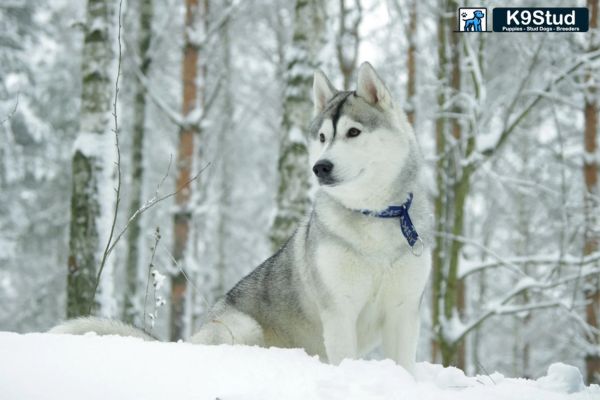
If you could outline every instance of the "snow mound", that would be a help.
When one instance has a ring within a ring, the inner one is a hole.
[[[573,393],[581,391],[584,389],[583,377],[579,369],[573,366],[561,363],[553,363],[548,369],[547,375],[538,379],[537,382],[539,387],[547,390],[564,393]]]
[[[0,333],[0,397],[4,400],[69,399],[161,399],[229,400],[242,399],[370,399],[493,400],[502,399],[511,400],[600,399],[600,386],[585,387],[581,382],[581,374],[573,367],[562,364],[553,364],[548,371],[548,375],[536,381],[506,378],[496,373],[489,376],[466,377],[460,370],[427,363],[418,363],[414,377],[391,361],[346,360],[339,366],[327,365],[299,350],[234,346],[203,346],[180,343],[145,342],[134,338],[89,335],[79,336],[39,334]]]

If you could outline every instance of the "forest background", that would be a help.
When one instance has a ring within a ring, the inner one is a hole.
[[[0,5],[0,330],[24,332],[45,330],[64,318],[91,313],[132,322],[167,340],[186,337],[200,325],[210,304],[281,245],[307,210],[312,179],[301,134],[310,120],[312,73],[321,67],[339,88],[353,88],[357,65],[366,60],[375,66],[413,125],[427,163],[435,221],[434,268],[424,307],[419,359],[455,365],[472,374],[496,370],[512,376],[535,377],[542,375],[550,363],[559,360],[579,366],[589,382],[600,382],[600,300],[598,98],[600,43],[598,31],[598,0],[576,1],[569,5],[589,7],[590,32],[457,34],[457,7],[473,5],[464,1],[430,0],[252,0],[131,0],[127,1],[5,0]],[[560,1],[508,1],[487,3],[488,11],[494,6],[565,6]]]

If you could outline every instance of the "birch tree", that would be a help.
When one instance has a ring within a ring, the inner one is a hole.
[[[232,48],[230,33],[230,21],[228,17],[220,30],[221,47],[223,60],[223,68],[222,73],[224,84],[222,95],[223,99],[222,109],[224,115],[229,116],[223,121],[223,125],[219,135],[218,142],[220,181],[218,196],[219,210],[219,217],[217,229],[217,250],[216,281],[212,288],[212,294],[211,299],[215,299],[224,294],[225,290],[224,278],[227,265],[227,253],[226,242],[230,234],[228,230],[234,225],[230,216],[233,211],[232,206],[232,191],[233,173],[231,169],[234,162],[231,157],[233,136],[235,132],[234,120],[235,110],[233,100],[232,75],[232,67],[231,56]],[[225,0],[225,7],[231,7],[231,0]]]
[[[85,4],[58,4],[41,0],[26,0],[17,2],[0,2],[0,273],[0,281],[11,283],[0,287],[0,324],[3,330],[26,332],[40,328],[65,317],[66,272],[65,263],[68,257],[68,238],[70,218],[70,204],[68,196],[72,185],[70,172],[73,146],[79,124],[81,53],[84,38],[77,29],[70,29],[73,19],[85,15]],[[36,17],[41,9],[53,24]]]
[[[357,66],[358,52],[360,42],[359,29],[362,19],[362,8],[360,0],[354,0],[353,6],[349,6],[346,0],[339,0],[339,10],[340,16],[338,32],[336,39],[336,53],[343,79],[343,86],[344,90],[349,90]]]
[[[285,73],[286,87],[283,100],[283,109],[282,132],[278,169],[280,175],[277,196],[277,212],[272,229],[271,240],[273,248],[278,248],[292,235],[299,221],[305,214],[309,205],[309,177],[308,158],[305,137],[307,128],[312,116],[311,89],[314,70],[320,65],[318,56],[324,44],[325,30],[325,8],[322,0],[297,0],[295,4],[293,34],[291,46],[286,55],[286,69]]]
[[[434,248],[433,261],[433,324],[436,335],[433,351],[435,358],[439,349],[444,365],[452,363],[461,369],[465,366],[464,347],[461,343],[453,343],[446,340],[444,328],[448,321],[459,317],[464,308],[464,292],[463,283],[458,278],[459,256],[462,243],[455,239],[450,239],[441,233],[450,231],[450,237],[459,237],[463,235],[464,219],[464,209],[469,189],[471,167],[464,167],[463,160],[468,158],[474,149],[474,132],[465,132],[460,116],[462,112],[461,107],[461,36],[453,32],[454,28],[454,12],[458,5],[455,1],[442,1],[445,12],[440,12],[438,32],[438,76],[442,85],[438,96],[439,115],[436,124],[436,147],[438,158],[436,170],[438,188],[435,203],[436,228],[438,235]],[[445,116],[449,111],[453,118]]]
[[[112,179],[110,180],[113,143],[110,130],[111,104],[113,97],[112,76],[114,57],[111,30],[114,25],[112,1],[106,0],[89,0],[87,6],[87,20],[84,39],[82,63],[82,89],[79,133],[75,145],[72,162],[71,220],[70,224],[67,297],[67,317],[72,318],[88,314],[93,303],[97,270],[102,254],[102,246],[105,242],[109,209],[114,199]]]
[[[462,246],[470,240],[465,236],[464,222],[473,176],[488,161],[499,154],[505,148],[511,137],[533,117],[533,110],[549,105],[541,100],[553,98],[553,92],[566,79],[578,71],[588,60],[584,58],[568,62],[563,71],[546,75],[540,84],[532,80],[532,73],[540,64],[540,55],[545,41],[539,41],[533,46],[522,77],[515,86],[516,91],[505,98],[500,106],[503,110],[502,127],[492,135],[493,140],[483,147],[478,148],[476,139],[479,134],[497,129],[485,115],[493,104],[488,104],[484,66],[488,52],[482,52],[487,43],[484,37],[464,37],[459,41],[456,34],[449,33],[453,25],[453,15],[457,7],[456,2],[442,2],[446,13],[439,16],[438,47],[438,77],[440,86],[438,94],[438,118],[436,124],[436,176],[437,190],[435,203],[436,239],[433,254],[432,313],[435,338],[432,349],[435,358],[440,354],[442,363],[464,366],[464,359],[460,342],[490,316],[512,314],[516,310],[477,308],[476,317],[465,315],[464,276],[460,273]],[[559,283],[526,285],[498,300],[503,306],[518,299],[529,299],[528,292],[573,283],[570,278]],[[549,301],[543,304],[527,304],[522,307],[536,309],[557,306],[557,302]],[[523,92],[534,93],[529,97],[523,96]],[[501,71],[496,77],[503,76]],[[461,66],[461,58],[465,64]]]
[[[143,157],[144,153],[146,110],[146,92],[140,81],[136,80],[136,90],[134,102],[134,119],[131,155],[131,173],[129,215],[133,215],[142,207],[143,170],[144,166]],[[132,324],[138,312],[135,308],[135,300],[138,296],[138,275],[140,254],[139,250],[141,227],[141,219],[137,218],[130,222],[127,238],[126,273],[126,287],[124,295],[123,320]],[[137,47],[138,47],[138,61],[140,73],[147,77],[151,63],[149,52],[152,34],[152,22],[154,10],[153,0],[141,0],[137,12],[139,19]]]
[[[463,160],[468,159],[474,150],[475,132],[465,130],[461,118],[462,111],[460,95],[462,89],[461,80],[462,71],[461,58],[461,35],[453,32],[452,22],[448,21],[449,33],[450,72],[451,106],[451,111],[455,116],[451,122],[451,129],[452,145],[449,154],[450,159],[449,178],[450,206],[448,210],[450,223],[453,238],[462,236],[464,228],[464,212],[466,200],[469,193],[471,167],[464,167]],[[465,302],[464,295],[464,282],[458,279],[459,258],[462,244],[459,240],[453,239],[449,243],[448,264],[444,305],[444,317],[447,321],[463,314]],[[449,353],[456,352],[454,357],[455,365],[463,370],[465,366],[465,355],[464,342],[460,343],[456,349],[449,349],[446,341],[442,341],[442,357],[448,361],[451,357]],[[450,10],[457,9],[458,3],[452,0]]]

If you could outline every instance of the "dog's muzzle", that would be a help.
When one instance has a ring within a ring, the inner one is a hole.
[[[314,173],[318,178],[319,184],[324,185],[329,185],[335,183],[335,179],[333,177],[332,173],[334,166],[329,160],[320,160],[314,165],[312,169]]]

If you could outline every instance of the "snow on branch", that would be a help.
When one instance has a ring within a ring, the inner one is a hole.
[[[528,81],[536,63],[539,51],[544,41],[542,41],[538,49],[532,58],[532,62],[527,75],[521,83],[516,95],[507,110],[504,126],[504,128],[500,133],[496,142],[492,146],[482,150],[481,154],[488,158],[494,155],[508,139],[515,129],[536,106],[543,99],[547,97],[543,94],[539,94],[519,113],[509,122],[510,117],[518,99],[522,97],[524,92],[525,84]],[[541,93],[547,93],[551,91],[553,87],[561,82],[566,78],[570,76],[580,68],[593,60],[600,58],[600,49],[580,56],[574,63],[556,76],[542,89]]]
[[[525,277],[518,282],[513,289],[500,299],[494,302],[480,315],[474,318],[466,324],[446,321],[445,325],[451,328],[443,335],[450,341],[457,342],[477,327],[491,316],[511,314],[539,309],[561,306],[570,311],[573,309],[573,304],[568,305],[563,301],[557,300],[513,306],[506,305],[515,297],[528,291],[539,292],[572,282],[581,280],[589,276],[600,274],[600,268],[592,268],[576,273],[570,274],[559,279],[546,282],[541,282],[531,277]]]
[[[189,27],[186,30],[187,37],[190,43],[197,48],[200,48],[206,45],[210,39],[212,37],[223,28],[223,26],[229,22],[237,9],[238,9],[242,1],[234,1],[222,12],[218,20],[208,28],[206,32],[202,29],[196,29]],[[202,23],[198,25],[202,27]]]
[[[520,275],[524,275],[523,271],[515,264],[508,262],[501,262],[505,260],[501,256],[491,249],[471,239],[467,238],[463,236],[456,235],[446,232],[434,232],[434,236],[439,236],[466,244],[474,246],[488,254],[494,258],[499,264],[499,266],[503,266]],[[469,273],[464,273],[465,269],[461,262],[461,266],[458,275],[458,277],[462,279],[465,276]]]
[[[514,267],[521,265],[534,265],[557,264],[577,266],[588,265],[600,261],[600,251],[586,256],[580,256],[555,254],[551,255],[532,255],[513,257],[504,259],[499,257],[495,260],[482,263],[470,264],[463,265],[459,272],[459,277],[462,279],[474,273],[480,272],[487,269],[505,266]]]
[[[4,119],[0,121],[0,125],[2,125],[6,122],[10,120],[16,114],[19,104],[19,93],[17,93],[16,100],[13,109],[8,113]]]
[[[175,110],[166,103],[161,96],[154,91],[148,81],[148,79],[142,72],[138,62],[132,68],[136,77],[152,101],[167,117],[172,123],[182,129],[200,130],[205,116],[211,108],[220,91],[222,86],[223,76],[219,75],[216,79],[215,87],[212,93],[208,98],[204,107],[198,107],[192,110],[185,116]]]
[[[159,192],[160,188],[168,176],[169,174],[172,156],[167,171],[159,183],[153,197],[148,200],[137,210],[131,215],[125,225],[116,237],[107,252],[110,254],[129,227],[132,222],[145,212],[159,203],[174,196],[190,185],[193,182],[198,179],[201,173],[210,166],[210,162],[203,167],[193,176],[174,191],[162,196],[159,196]]]
[[[184,127],[184,122],[182,116],[176,111],[163,101],[161,97],[157,95],[150,85],[149,85],[147,77],[142,73],[138,65],[135,64],[133,70],[137,78],[154,104],[165,114],[172,123],[180,127]]]

